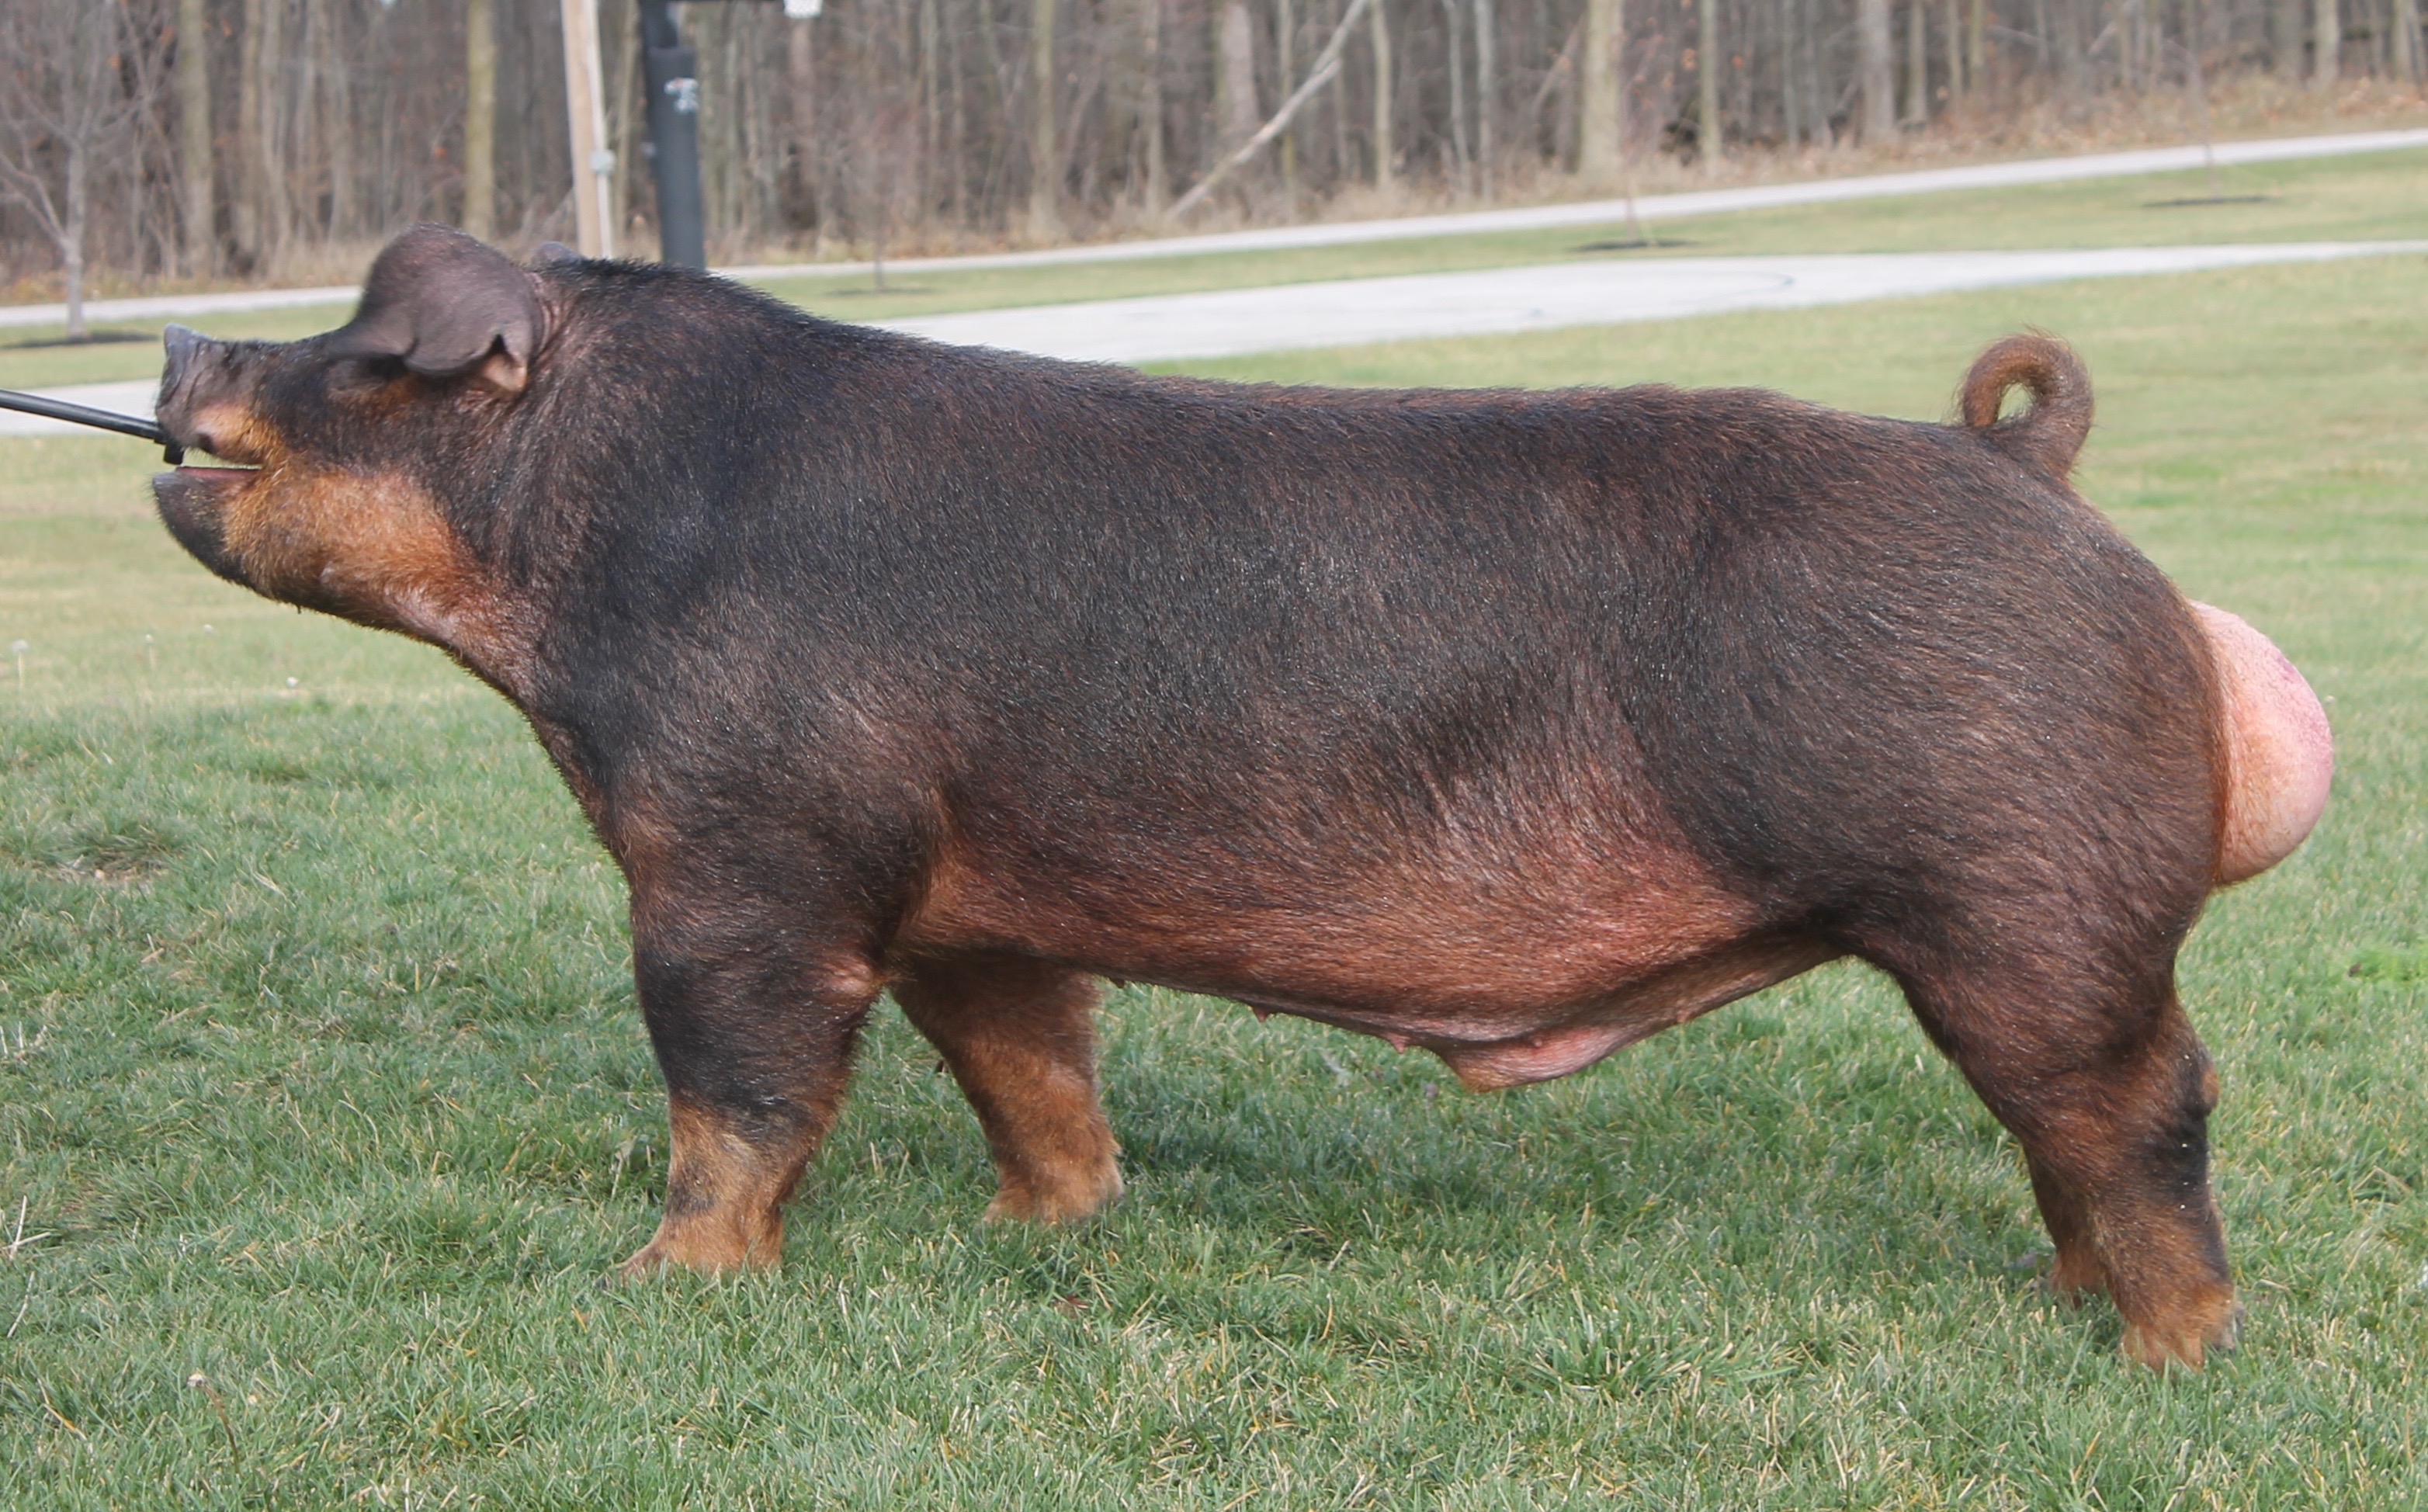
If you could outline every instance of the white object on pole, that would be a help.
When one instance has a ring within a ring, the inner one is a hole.
[[[822,13],[824,0],[783,0],[783,13],[789,19],[799,20],[815,18]]]
[[[567,91],[570,157],[576,168],[574,189],[578,249],[585,257],[615,256],[614,172],[616,156],[607,146],[603,104],[603,75],[599,58],[596,0],[560,0]]]

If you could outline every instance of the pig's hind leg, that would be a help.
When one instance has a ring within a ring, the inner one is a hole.
[[[2057,1247],[2050,1283],[2064,1297],[2106,1290],[2125,1321],[2124,1351],[2145,1365],[2201,1365],[2207,1349],[2232,1345],[2239,1314],[2207,1171],[2207,1118],[2218,1096],[2214,1068],[2172,990],[2172,951],[2137,968],[2110,957],[2100,970],[2088,950],[2071,961],[2010,961],[1995,972],[1977,961],[1951,970],[1897,972],[1924,1026],[2025,1149],[2035,1196]]]
[[[1065,1223],[1087,1218],[1122,1194],[1114,1139],[1098,1104],[1093,1016],[1102,1000],[1104,985],[1094,978],[1045,963],[1009,956],[919,961],[893,989],[907,1017],[940,1052],[977,1115],[998,1169],[1001,1183],[984,1217]]]

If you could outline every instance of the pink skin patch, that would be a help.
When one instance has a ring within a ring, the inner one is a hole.
[[[2236,615],[2195,601],[2192,606],[2211,645],[2224,706],[2229,769],[2225,817],[2216,869],[2220,884],[2238,882],[2268,869],[2291,853],[2314,828],[2327,801],[2334,765],[2330,731],[2322,707],[2302,674],[2270,640]]]

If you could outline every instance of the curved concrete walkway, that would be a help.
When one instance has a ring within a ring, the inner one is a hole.
[[[2428,240],[2034,251],[1599,260],[1451,273],[1349,280],[963,313],[889,322],[889,328],[952,343],[1004,348],[1076,360],[1140,363],[1437,337],[1457,337],[1689,317],[1736,310],[1788,308],[2081,278],[2154,274],[2286,262],[2428,254]],[[129,414],[150,414],[154,379],[43,390],[55,397]],[[77,434],[82,428],[0,410],[0,436]]]
[[[1077,360],[1134,363],[1681,318],[1741,310],[1791,308],[2025,284],[2428,252],[2428,240],[2156,247],[2084,250],[1609,259],[1451,273],[1383,277],[963,313],[886,322],[890,328],[958,344],[993,346]]]

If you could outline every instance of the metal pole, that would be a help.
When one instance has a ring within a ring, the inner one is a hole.
[[[648,148],[656,187],[662,260],[669,264],[705,270],[704,209],[697,144],[698,85],[695,51],[683,43],[667,0],[639,0],[649,141]]]
[[[150,441],[163,448],[165,460],[172,466],[181,465],[185,452],[154,419],[107,411],[41,395],[0,388],[0,409],[12,410],[54,419],[106,430]]]

